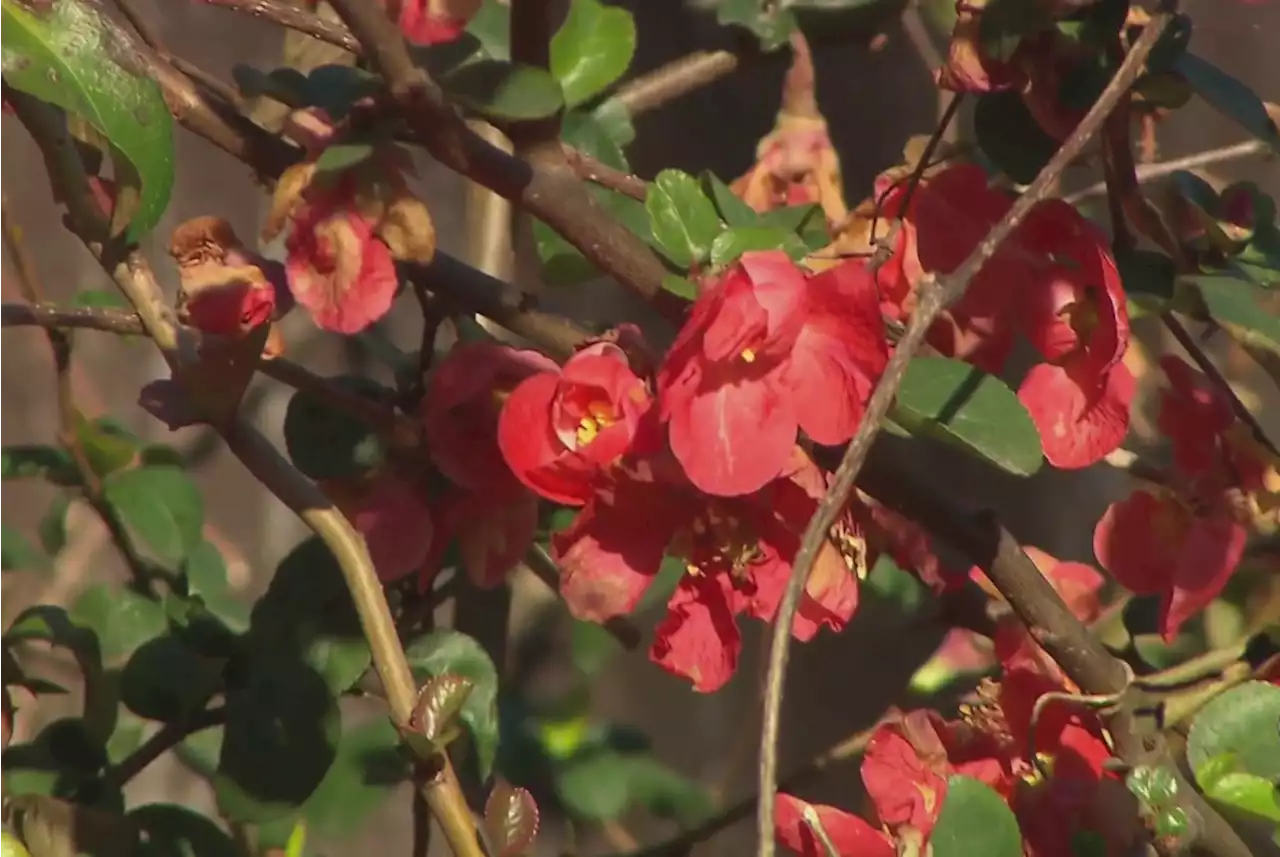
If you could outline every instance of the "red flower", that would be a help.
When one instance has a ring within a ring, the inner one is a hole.
[[[1198,511],[1172,494],[1155,494],[1137,490],[1126,500],[1110,505],[1094,530],[1094,551],[1101,564],[1118,582],[1137,594],[1161,594],[1160,620],[1162,637],[1171,642],[1182,623],[1216,598],[1240,561],[1247,536],[1246,530],[1231,517],[1228,509],[1216,506]]]
[[[419,45],[431,45],[452,42],[461,36],[470,20],[480,8],[482,0],[399,0],[398,24],[405,38],[412,43]]]
[[[186,321],[202,332],[227,337],[238,337],[261,325],[271,321],[276,311],[276,291],[265,270],[270,264],[246,250],[226,219],[211,217],[197,217],[180,224],[171,237],[169,252],[178,264]]]
[[[1194,370],[1178,357],[1168,355],[1161,358],[1160,364],[1171,385],[1162,393],[1157,426],[1172,441],[1174,461],[1180,471],[1191,478],[1217,473],[1223,466],[1226,452],[1223,447],[1223,437],[1236,420],[1228,400],[1203,374]]]
[[[537,352],[491,343],[473,343],[456,346],[435,368],[431,375],[423,403],[423,416],[432,459],[441,472],[455,484],[474,492],[509,493],[523,490],[499,451],[498,436],[502,401],[521,382],[541,373],[559,372],[553,361]]]
[[[1046,459],[1057,468],[1076,469],[1096,463],[1121,444],[1128,431],[1131,403],[1136,391],[1136,380],[1123,363],[1118,364],[1098,378],[1087,374],[1079,365],[1065,366],[1043,363],[1032,367],[1019,387],[1018,396],[1037,426]]]
[[[894,842],[885,834],[860,817],[830,806],[808,803],[790,795],[777,794],[775,804],[777,839],[781,845],[802,857],[828,857],[829,853],[825,843],[816,835],[813,824],[805,818],[808,814],[814,817],[840,857],[894,857],[897,852]]]
[[[419,585],[425,591],[440,568],[448,546],[456,541],[462,567],[474,585],[484,588],[500,586],[523,557],[535,540],[538,521],[537,498],[525,491],[506,493],[478,492],[457,488],[446,492],[432,506],[432,519],[436,537],[431,555],[427,559]]]
[[[286,270],[290,287],[297,301],[309,311],[317,326],[347,335],[363,330],[386,314],[394,300],[399,284],[390,250],[374,234],[374,223],[336,197],[330,196],[303,204],[295,213],[293,228],[286,242],[287,253]]]
[[[675,480],[662,478],[649,460],[615,472],[569,528],[553,537],[553,551],[562,569],[562,595],[574,616],[597,623],[631,611],[652,581],[665,552],[684,558],[689,572],[678,584],[665,619],[656,630],[650,658],[674,674],[689,678],[700,693],[717,689],[734,673],[741,642],[735,618],[743,612],[767,622],[773,618],[790,573],[799,538],[817,503],[802,483],[810,479],[798,457],[791,460],[792,472],[753,496],[728,498],[708,497]],[[835,546],[823,553],[808,583],[793,633],[800,640],[810,639],[822,625],[840,629],[856,607],[856,584]]]
[[[430,511],[415,490],[388,470],[356,481],[328,480],[320,486],[324,492],[339,508],[365,540],[372,562],[380,580],[392,582],[421,569],[433,545],[433,529]]]
[[[527,378],[514,389],[502,409],[496,440],[510,469],[524,484],[541,496],[563,504],[580,505],[590,500],[602,473],[628,452],[652,400],[644,381],[635,375],[622,348],[602,341],[580,351],[568,360],[562,371],[543,372]]]
[[[869,391],[888,358],[872,280],[860,262],[849,262],[807,279],[782,251],[748,252],[726,275],[711,283],[695,304],[659,372],[661,418],[669,424],[670,446],[694,485],[711,494],[730,496],[753,492],[783,473],[800,427],[819,444],[834,445],[848,440],[857,428]]]

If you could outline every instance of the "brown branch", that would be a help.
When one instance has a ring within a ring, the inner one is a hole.
[[[207,5],[217,6],[245,13],[277,24],[354,53],[360,53],[360,44],[346,27],[336,22],[328,21],[299,5],[294,5],[284,0],[205,0]]]
[[[558,147],[542,148],[537,159],[521,160],[501,151],[468,129],[442,92],[411,60],[399,31],[375,4],[356,0],[334,0],[332,5],[364,47],[364,55],[382,75],[396,104],[430,153],[447,166],[508,198],[548,224],[579,250],[593,264],[642,296],[651,297],[659,293],[665,268],[653,251],[603,209],[566,163]]]
[[[1138,183],[1147,183],[1158,180],[1178,171],[1199,169],[1221,163],[1267,153],[1267,145],[1260,140],[1251,140],[1158,163],[1137,166],[1136,176]],[[1075,205],[1089,198],[1106,193],[1106,182],[1102,181],[1063,197],[1066,201]]]
[[[806,529],[775,622],[770,653],[759,775],[761,800],[757,810],[757,853],[762,857],[774,855],[774,801],[781,705],[793,622],[803,589],[830,528],[844,505],[913,356],[939,312],[962,296],[968,285],[1038,202],[1045,198],[1065,169],[1081,152],[1141,72],[1146,59],[1171,19],[1170,13],[1160,13],[1148,24],[1099,98],[1066,141],[1024,193],[957,269],[937,281],[931,274],[921,283],[919,303],[872,395],[860,425],[846,451],[830,487]],[[1074,665],[1092,678],[1114,677],[1113,658],[1088,634],[1038,573],[1053,607],[1052,614],[1061,625],[1039,626],[1041,633],[1079,637],[1093,644],[1087,649],[1063,650],[1064,655],[1090,654]],[[1015,542],[1012,548],[1022,555]],[[1029,625],[1034,635],[1038,627]]]
[[[648,183],[634,174],[627,173],[609,166],[580,150],[565,144],[563,148],[569,164],[581,179],[623,194],[642,202],[646,199]]]
[[[78,474],[80,494],[104,525],[113,544],[123,560],[134,583],[146,590],[155,574],[135,549],[131,538],[113,507],[105,500],[101,483],[88,458],[80,438],[80,413],[76,403],[71,370],[72,340],[64,330],[46,327],[45,331],[53,356],[59,428],[58,441],[70,456]],[[8,202],[5,196],[0,206],[4,243],[14,265],[20,291],[28,301],[43,301],[45,293],[33,255],[25,242],[21,226],[13,220]]]
[[[231,450],[255,478],[299,516],[325,543],[339,564],[371,650],[374,666],[385,690],[392,717],[399,723],[409,723],[418,693],[383,590],[362,537],[312,482],[295,469],[264,436],[239,415],[216,427]],[[67,158],[68,142],[59,113],[36,99],[6,91],[7,97],[45,155],[56,196],[73,206],[73,221],[87,246],[139,314],[145,331],[158,347],[176,379],[185,379],[191,365],[192,346],[185,331],[179,328],[149,265],[137,250],[114,244],[104,245],[93,238],[102,234],[101,212],[86,211],[83,193],[69,190],[84,181],[83,166]],[[476,837],[475,823],[447,756],[439,756],[433,777],[425,786],[425,797],[457,857],[484,857]],[[199,397],[201,390],[188,386],[187,393]],[[198,400],[197,410],[205,410]]]
[[[697,51],[623,84],[610,100],[625,109],[629,116],[634,117],[654,109],[727,76],[739,67],[743,59],[739,53],[726,50]]]

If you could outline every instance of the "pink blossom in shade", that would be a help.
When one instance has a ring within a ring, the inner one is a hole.
[[[432,553],[425,563],[426,572],[420,581],[420,588],[424,591],[429,588],[449,546],[456,542],[463,569],[472,583],[481,588],[491,588],[501,585],[522,559],[535,540],[538,514],[536,497],[521,489],[507,492],[475,492],[454,488],[432,504],[432,519],[436,535]]]
[[[840,857],[895,857],[897,852],[894,842],[885,834],[860,817],[831,806],[808,803],[787,794],[777,794],[775,805],[775,816],[778,844],[801,857],[828,857],[827,847],[815,833],[813,826],[806,818],[807,813],[814,813],[822,829]]]
[[[1018,396],[1037,426],[1046,460],[1059,469],[1082,468],[1098,462],[1122,443],[1128,431],[1131,404],[1136,391],[1136,381],[1124,363],[1118,363],[1096,380],[1081,377],[1080,364],[1062,366],[1048,363],[1034,365],[1018,389]]]
[[[318,327],[346,335],[360,332],[384,316],[394,300],[399,284],[390,250],[374,234],[374,224],[336,199],[327,196],[319,201],[306,200],[295,210],[292,230],[286,241],[286,273],[290,288],[298,303],[307,309]]]
[[[192,326],[204,332],[224,336],[239,335],[270,321],[275,311],[275,290],[268,282],[240,280],[218,287],[205,289],[192,296],[185,307]]]
[[[539,495],[560,503],[579,506],[590,499],[605,472],[629,452],[652,401],[645,383],[632,371],[625,353],[616,345],[601,341],[582,350],[569,359],[561,372],[538,373],[521,382],[506,400],[499,420],[498,444],[510,469],[525,485]]]
[[[666,618],[655,628],[655,638],[650,653],[650,659],[671,674],[688,679],[696,692],[707,693],[717,690],[731,678],[736,669],[741,643],[735,608],[737,599],[732,582],[724,576],[691,575],[683,578],[668,604]]]
[[[431,513],[417,491],[391,472],[385,471],[369,480],[351,483],[340,480],[327,481],[320,486],[326,495],[334,502],[364,539],[379,580],[392,582],[421,569],[433,547],[433,530]]]
[[[710,494],[735,497],[757,490],[783,473],[801,426],[823,444],[841,443],[854,433],[872,383],[887,359],[873,282],[856,260],[808,279],[782,251],[749,252],[722,277],[708,284],[674,343],[658,375],[660,417],[668,425],[670,446],[693,485]]]
[[[1094,529],[1094,551],[1101,564],[1119,583],[1137,594],[1161,594],[1160,627],[1162,637],[1171,642],[1184,622],[1215,599],[1240,563],[1248,532],[1232,518],[1228,508],[1191,509],[1175,496],[1136,491],[1126,500],[1110,505]]]
[[[505,345],[483,342],[458,345],[436,366],[429,379],[423,405],[425,430],[433,461],[443,474],[455,484],[472,491],[484,493],[503,492],[519,488],[519,483],[504,460],[498,445],[499,417],[503,401],[520,382],[540,373],[559,373],[555,362],[533,350],[518,350]]]
[[[403,35],[411,43],[424,46],[452,42],[461,36],[470,20],[477,12],[481,4],[480,0],[399,0],[399,11],[398,24]]]
[[[1193,478],[1208,474],[1222,467],[1224,460],[1222,437],[1236,420],[1230,404],[1205,376],[1176,356],[1166,355],[1159,362],[1171,385],[1162,392],[1157,421],[1158,429],[1171,440],[1175,464],[1182,473]]]

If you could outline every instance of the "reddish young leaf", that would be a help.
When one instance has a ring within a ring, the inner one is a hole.
[[[539,828],[539,811],[536,803],[529,791],[500,780],[494,786],[485,804],[484,825],[491,844],[495,850],[493,857],[519,857],[527,852],[535,839]]]

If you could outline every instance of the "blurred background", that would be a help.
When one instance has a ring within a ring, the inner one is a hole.
[[[810,33],[818,75],[818,97],[843,164],[846,195],[852,205],[867,196],[877,173],[899,162],[908,138],[930,132],[940,111],[931,73],[945,47],[916,10],[892,8],[846,29],[825,25]],[[748,622],[739,674],[719,694],[702,696],[647,662],[645,652],[613,653],[577,632],[577,657],[602,657],[586,685],[593,719],[646,733],[658,758],[705,789],[711,801],[731,802],[753,792],[764,627]],[[168,372],[148,345],[88,331],[76,334],[74,381],[77,403],[88,417],[109,415],[148,441],[170,444],[197,456],[196,477],[206,499],[206,537],[224,553],[233,585],[249,600],[264,590],[277,563],[308,534],[295,517],[256,484],[240,464],[197,428],[172,433],[136,406],[139,387]],[[849,629],[794,649],[784,711],[781,766],[784,773],[838,740],[872,724],[888,705],[909,701],[909,679],[937,648],[945,629],[911,615],[918,595],[890,580],[866,598]],[[713,171],[728,182],[752,166],[757,140],[773,127],[786,54],[758,62],[640,118],[628,153],[636,173],[647,178],[663,167]],[[1107,465],[1067,474],[1047,470],[1022,482],[946,452],[919,449],[911,463],[963,488],[974,506],[995,508],[1014,535],[1061,558],[1092,562],[1092,527],[1108,503],[1127,494],[1132,483]],[[10,143],[3,153],[4,194],[26,233],[51,299],[65,304],[79,289],[112,287],[91,257],[63,230],[38,154],[17,120],[6,115],[2,128]],[[151,257],[166,287],[176,291],[176,272],[164,248],[173,225],[211,213],[227,218],[243,238],[256,235],[266,198],[247,168],[191,134],[178,130],[176,187],[164,222],[148,240]],[[190,0],[146,0],[138,3],[173,52],[226,81],[237,62],[270,69],[280,62],[283,31],[269,23]],[[1189,0],[1182,7],[1196,23],[1191,49],[1252,85],[1266,100],[1280,101],[1280,3]],[[546,588],[528,573],[515,578],[507,689],[532,699],[545,698],[574,683],[575,630]],[[31,603],[71,604],[87,584],[126,577],[103,529],[89,509],[71,508],[66,545],[50,573],[3,576],[4,626]],[[50,350],[40,330],[7,328],[2,348],[4,444],[49,442],[57,430]],[[632,75],[642,74],[697,49],[724,46],[727,37],[711,15],[674,0],[631,0],[640,38]],[[293,313],[285,327],[289,355],[322,374],[363,373],[390,383],[389,371],[366,348],[314,329],[302,313]],[[1196,100],[1159,126],[1157,158],[1163,160],[1235,143],[1245,133]],[[320,854],[409,853],[408,791],[403,785],[351,838],[318,843]],[[465,181],[422,158],[420,191],[435,217],[441,248],[460,256],[466,251]],[[147,768],[126,790],[130,805],[159,800],[212,809],[210,788],[169,755]],[[576,843],[584,854],[661,841],[677,827],[639,811],[614,825],[578,825]],[[1216,343],[1214,354],[1269,431],[1280,434],[1280,405],[1247,358]],[[619,290],[597,282],[557,296],[556,301],[593,320],[633,318],[641,309]],[[54,496],[54,489],[34,482],[4,483],[4,523],[32,535]],[[290,390],[260,376],[246,401],[254,420],[277,445]],[[809,780],[798,793],[813,800],[856,808],[860,789],[856,762]],[[1202,172],[1216,187],[1247,177],[1280,194],[1280,167],[1255,156]],[[388,341],[416,349],[422,320],[412,295],[404,295],[380,330]],[[14,742],[31,738],[44,724],[80,705],[75,695],[45,698],[22,712]],[[751,822],[737,825],[696,852],[704,857],[739,854],[753,844]],[[73,670],[55,654],[36,654],[50,678]],[[1135,442],[1151,437],[1151,414],[1141,406],[1134,419]],[[1146,349],[1170,347],[1149,323],[1136,328]],[[6,254],[3,281],[4,301],[21,300]],[[345,715],[357,721],[378,711],[366,701],[352,699]],[[547,854],[564,845],[551,823],[538,851]],[[1101,177],[1085,168],[1068,179],[1080,187]]]

